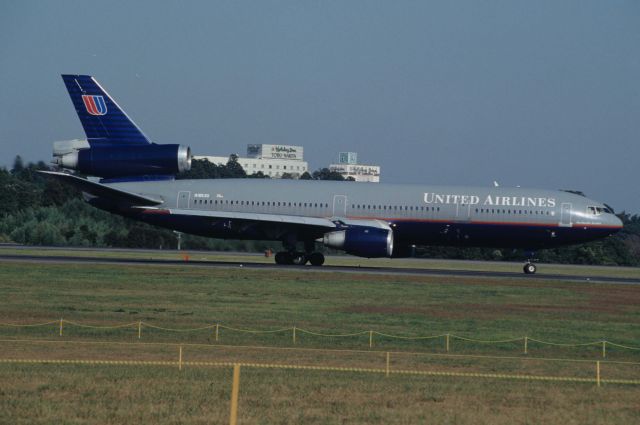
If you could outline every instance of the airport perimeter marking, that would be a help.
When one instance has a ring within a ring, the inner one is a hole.
[[[146,346],[183,347],[225,349],[246,349],[280,351],[322,352],[335,353],[370,354],[382,355],[387,353],[395,355],[401,355],[452,358],[461,358],[495,360],[514,360],[560,362],[573,363],[594,363],[592,359],[579,359],[544,357],[497,356],[473,354],[460,354],[406,351],[342,349],[262,346],[190,343],[168,342],[137,342],[69,340],[27,339],[10,339],[0,339],[0,343],[33,343],[56,344],[101,345]],[[640,366],[640,362],[608,360],[598,360],[603,364]]]
[[[181,350],[179,361],[145,361],[123,360],[93,360],[71,359],[57,360],[35,359],[0,359],[0,364],[60,364],[83,365],[144,366],[177,366],[181,370],[186,367],[229,367],[242,366],[251,368],[324,371],[369,373],[384,374],[430,376],[478,378],[522,380],[533,381],[545,381],[591,383],[595,383],[599,386],[603,383],[633,385],[640,385],[640,380],[622,379],[601,379],[600,374],[599,360],[597,364],[596,378],[565,377],[557,376],[508,374],[471,372],[425,371],[382,368],[365,368],[284,364],[266,363],[222,362],[188,361],[182,361]]]
[[[0,326],[15,327],[32,327],[47,326],[53,324],[58,324],[59,336],[63,336],[64,323],[85,328],[103,329],[136,328],[138,333],[138,339],[141,339],[143,325],[148,328],[174,332],[192,332],[215,329],[215,340],[219,341],[219,329],[225,329],[238,332],[257,334],[269,334],[287,332],[292,332],[293,344],[296,344],[296,333],[300,332],[323,337],[350,337],[369,334],[369,348],[373,348],[373,336],[377,335],[389,338],[407,340],[423,340],[445,338],[446,352],[450,350],[450,340],[455,339],[469,342],[485,344],[513,343],[522,341],[524,345],[524,353],[527,354],[529,341],[545,345],[561,347],[575,347],[602,346],[602,358],[606,358],[606,349],[607,345],[625,349],[637,351],[640,347],[633,347],[604,340],[581,343],[559,343],[540,340],[527,336],[497,340],[483,340],[464,337],[449,333],[429,336],[409,336],[393,335],[371,330],[366,330],[343,334],[324,334],[303,329],[296,326],[269,330],[257,330],[236,328],[218,323],[211,324],[195,328],[172,328],[162,327],[141,321],[112,325],[88,325],[60,318],[59,320],[42,323],[30,324],[4,323],[0,322]]]
[[[469,270],[457,269],[439,269],[358,265],[354,266],[329,265],[322,267],[296,266],[288,266],[284,268],[275,264],[258,262],[205,261],[195,260],[191,261],[177,260],[149,259],[105,258],[95,257],[18,255],[4,254],[0,256],[0,261],[41,262],[56,263],[80,263],[137,265],[142,266],[151,264],[161,266],[213,267],[224,268],[244,268],[253,270],[266,269],[277,270],[281,272],[297,272],[304,271],[325,273],[329,272],[371,274],[394,275],[449,276],[460,277],[514,279],[523,279],[563,281],[578,283],[612,284],[629,285],[640,285],[640,278],[630,277],[596,276],[561,274],[544,274],[526,275],[522,273],[503,271]]]

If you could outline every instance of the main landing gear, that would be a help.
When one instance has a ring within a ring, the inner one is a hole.
[[[276,264],[283,265],[304,265],[308,262],[313,266],[320,266],[324,264],[325,259],[323,254],[318,252],[307,253],[297,252],[290,252],[284,251],[276,253],[275,258]]]
[[[279,265],[297,265],[301,266],[309,263],[313,266],[321,266],[325,263],[325,258],[323,254],[315,251],[315,239],[310,239],[304,240],[304,251],[302,252],[298,251],[297,247],[298,243],[296,236],[290,233],[283,241],[283,246],[285,250],[275,254],[275,262]]]

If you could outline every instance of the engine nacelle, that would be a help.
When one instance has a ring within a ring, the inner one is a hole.
[[[76,148],[72,142],[68,149],[54,148],[54,162],[64,168],[77,170],[85,174],[105,178],[111,178],[150,175],[174,175],[180,172],[190,170],[192,157],[190,148],[182,145],[172,144],[161,145],[155,144],[122,146],[124,145],[104,145]]]
[[[393,253],[393,231],[390,229],[376,227],[362,226],[352,226],[347,229],[331,232],[324,235],[323,240],[324,245],[333,248],[343,250],[349,254],[361,257],[371,258],[388,257],[392,257]]]

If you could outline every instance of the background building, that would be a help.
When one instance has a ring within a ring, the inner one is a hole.
[[[380,182],[380,166],[374,165],[370,165],[358,164],[357,157],[357,153],[353,152],[340,152],[338,158],[338,164],[330,164],[329,167],[330,171],[339,172],[345,179],[351,177],[358,182]]]
[[[238,162],[248,175],[260,172],[272,178],[280,178],[286,173],[290,175],[294,178],[299,178],[304,172],[308,171],[308,164],[303,157],[303,147],[299,146],[264,144],[251,144],[247,146],[247,153],[246,157],[238,157]],[[211,162],[217,164],[227,164],[229,156],[195,156],[194,159],[206,159]]]

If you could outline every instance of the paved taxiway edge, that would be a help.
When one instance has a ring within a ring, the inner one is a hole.
[[[526,275],[522,273],[458,270],[441,270],[437,269],[346,266],[324,266],[320,267],[304,266],[285,266],[253,262],[233,262],[217,261],[149,259],[108,258],[92,257],[66,256],[11,255],[0,255],[0,262],[50,263],[61,264],[103,264],[126,265],[164,265],[194,267],[258,269],[265,270],[288,270],[297,271],[322,272],[396,275],[470,277],[519,279],[524,280],[553,280],[571,282],[640,285],[640,279],[596,276],[591,277],[572,275],[548,274],[541,273],[533,275]]]

